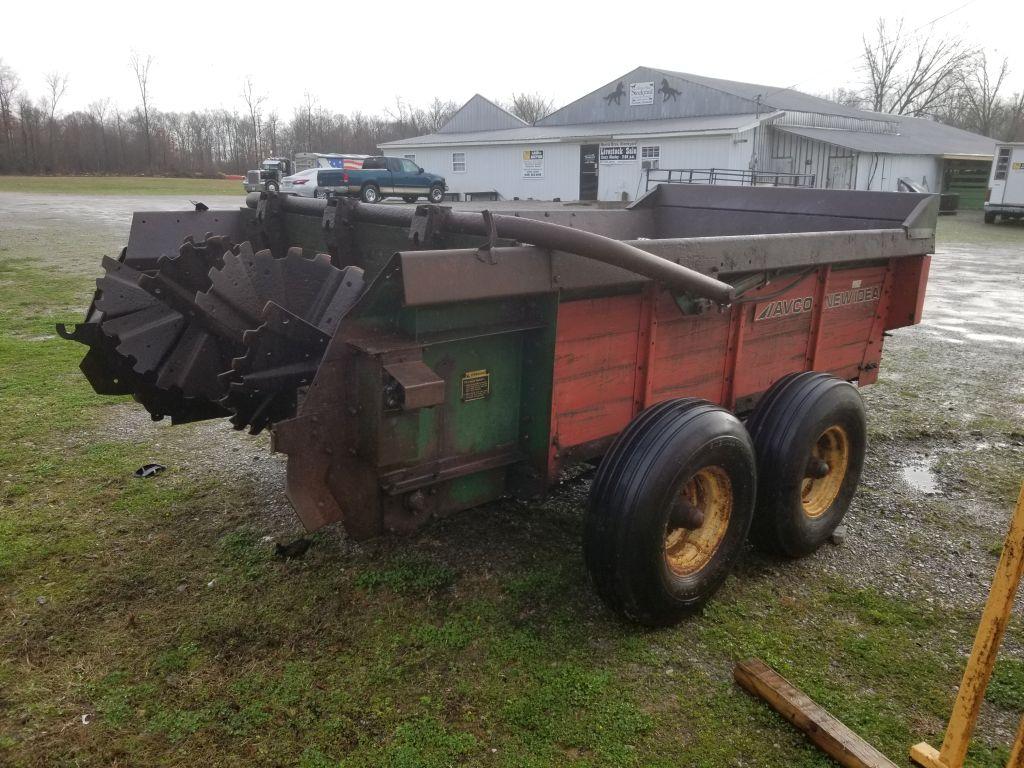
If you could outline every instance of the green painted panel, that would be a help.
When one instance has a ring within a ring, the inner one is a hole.
[[[522,377],[522,332],[512,332],[498,335],[443,344],[427,348],[424,353],[425,363],[446,379],[446,397],[443,420],[439,421],[441,450],[443,455],[459,455],[484,452],[502,445],[518,443],[520,392]],[[463,400],[463,379],[468,372],[485,371],[489,379],[489,394],[481,399]]]
[[[465,329],[470,333],[479,327],[521,322],[532,316],[533,302],[522,298],[514,299],[476,301],[426,307],[416,310],[415,315],[402,319],[402,329],[421,339],[429,334],[448,332],[457,329]]]
[[[449,483],[447,491],[450,509],[459,508],[466,509],[498,498],[505,493],[505,485],[506,471],[503,467],[495,470],[480,472],[453,480]]]

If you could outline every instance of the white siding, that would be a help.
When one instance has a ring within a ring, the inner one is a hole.
[[[449,191],[458,193],[496,191],[504,198],[550,200],[557,197],[566,201],[579,199],[579,175],[580,143],[540,143],[531,145],[421,147],[381,146],[385,154],[400,156],[415,153],[415,161],[426,170],[445,177]],[[655,145],[660,148],[660,169],[691,168],[748,169],[756,142],[754,130],[732,135],[683,137],[654,137],[636,140],[639,147]],[[598,199],[605,201],[634,200],[645,192],[645,180],[638,149],[638,161],[628,164],[599,166]],[[544,177],[540,179],[523,178],[523,152],[531,150],[544,150]],[[465,172],[453,172],[452,152],[465,153],[466,168]]]
[[[751,143],[733,143],[738,139],[748,137],[746,133],[737,135],[689,137],[653,138],[638,140],[638,146],[656,145],[660,147],[660,169],[696,168],[737,168],[744,169],[748,167]],[[621,200],[624,192],[631,201],[644,193],[644,177],[639,160],[635,163],[624,165],[601,165],[599,169],[599,199],[607,201]]]
[[[941,192],[940,159],[930,155],[902,155],[862,153],[858,156],[857,181],[857,188],[863,190],[888,191],[897,191],[899,177],[907,177],[917,183],[922,184],[931,192]]]
[[[731,145],[729,164],[728,168],[739,170],[747,170],[751,169],[751,161],[755,151],[756,142],[757,136],[756,129],[750,129],[730,137]]]
[[[401,156],[415,153],[415,161],[427,171],[444,176],[449,190],[457,193],[496,191],[505,199],[516,197],[523,199],[550,200],[556,197],[566,200],[576,200],[579,195],[579,146],[575,144],[542,143],[533,145],[483,146],[434,148],[381,146],[385,154]],[[531,149],[544,151],[544,178],[523,178],[523,152]],[[465,152],[467,169],[463,172],[454,172],[452,168],[452,152]]]

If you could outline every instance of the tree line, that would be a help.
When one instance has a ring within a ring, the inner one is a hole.
[[[60,114],[61,101],[68,87],[68,77],[57,73],[47,75],[47,91],[38,99],[21,87],[17,72],[0,60],[0,173],[19,173],[215,175],[219,173],[240,173],[255,166],[264,155],[292,156],[295,152],[340,150],[371,155],[380,142],[432,132],[445,123],[457,105],[437,99],[424,108],[412,108],[400,100],[394,108],[378,115],[333,113],[310,95],[286,118],[274,110],[263,110],[266,97],[258,94],[251,80],[244,83],[241,95],[246,110],[209,109],[181,112],[158,109],[148,80],[152,59],[133,56],[131,65],[139,85],[139,105],[126,110],[106,99],[97,100],[84,109]]]
[[[308,93],[288,118],[264,107],[267,98],[249,78],[243,83],[240,95],[245,110],[209,109],[184,112],[157,109],[149,81],[153,59],[132,53],[129,64],[138,85],[139,105],[126,111],[107,99],[96,100],[85,109],[61,114],[60,106],[70,84],[67,74],[48,73],[45,93],[38,99],[21,86],[18,74],[0,59],[0,173],[45,174],[148,174],[200,176],[245,172],[267,156],[288,156],[307,151],[340,151],[372,155],[382,142],[435,132],[448,121],[459,105],[436,97],[424,107],[415,107],[400,99],[381,114],[354,113],[346,115],[333,112]],[[552,109],[550,102],[538,96],[514,94],[508,106],[534,122]]]
[[[375,153],[380,143],[435,132],[451,117],[459,105],[436,97],[426,106],[414,106],[400,98],[380,114],[334,112],[308,93],[289,116],[266,108],[267,98],[250,78],[243,83],[238,97],[244,110],[209,109],[184,112],[160,110],[150,84],[152,58],[133,53],[128,63],[138,86],[138,105],[127,110],[104,98],[81,110],[62,113],[60,108],[71,82],[65,73],[47,73],[44,93],[37,97],[22,87],[18,73],[0,59],[0,173],[21,173],[210,175],[245,172],[266,156],[290,156],[303,151],[341,151],[363,154]],[[861,53],[853,68],[856,85],[836,89],[825,97],[846,105],[887,113],[925,117],[1001,140],[1024,140],[1024,92],[1008,93],[1009,60],[995,60],[958,37],[906,29],[902,21],[879,20],[871,33],[863,36]],[[537,94],[514,94],[502,106],[532,125],[553,110],[553,102]]]

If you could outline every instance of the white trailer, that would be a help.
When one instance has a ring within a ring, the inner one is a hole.
[[[986,223],[994,223],[997,217],[1018,219],[1024,216],[1024,142],[1019,143],[997,144],[995,157],[990,177],[984,210],[984,219]]]

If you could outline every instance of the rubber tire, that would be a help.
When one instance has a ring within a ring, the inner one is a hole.
[[[402,200],[407,203],[416,203],[418,199],[418,196],[412,195],[403,195]]]
[[[702,399],[688,398],[662,402],[642,412],[619,434],[599,467],[591,488],[584,528],[584,556],[598,595],[611,609],[627,619],[648,626],[671,626],[699,609],[722,584],[739,555],[749,532],[756,495],[756,462],[750,438],[740,421],[729,412]],[[733,507],[726,533],[710,563],[698,573],[683,578],[671,573],[664,559],[664,535],[670,508],[670,500],[698,469],[711,465],[723,466],[730,478],[733,492]]]
[[[277,182],[272,181],[266,183],[265,187],[266,191],[271,192],[269,191],[277,192],[279,191],[279,187]]]
[[[362,188],[360,195],[363,202],[370,203],[379,203],[383,198],[378,187],[374,184],[368,184]],[[368,192],[372,198],[373,199],[368,199]]]
[[[437,204],[443,201],[444,195],[444,190],[440,187],[436,186],[431,188],[428,194],[428,198],[431,203]]]
[[[775,383],[763,396],[746,424],[758,456],[758,499],[751,536],[754,546],[770,553],[796,558],[811,554],[827,540],[843,519],[855,494],[862,470],[867,440],[866,418],[862,399],[856,386],[831,375],[812,371],[787,375]],[[802,508],[801,487],[812,448],[820,435],[829,427],[836,424],[843,426],[850,442],[850,453],[847,471],[837,496],[829,508],[817,518],[809,517]]]
[[[994,224],[996,221],[996,212],[984,212],[984,224]]]

